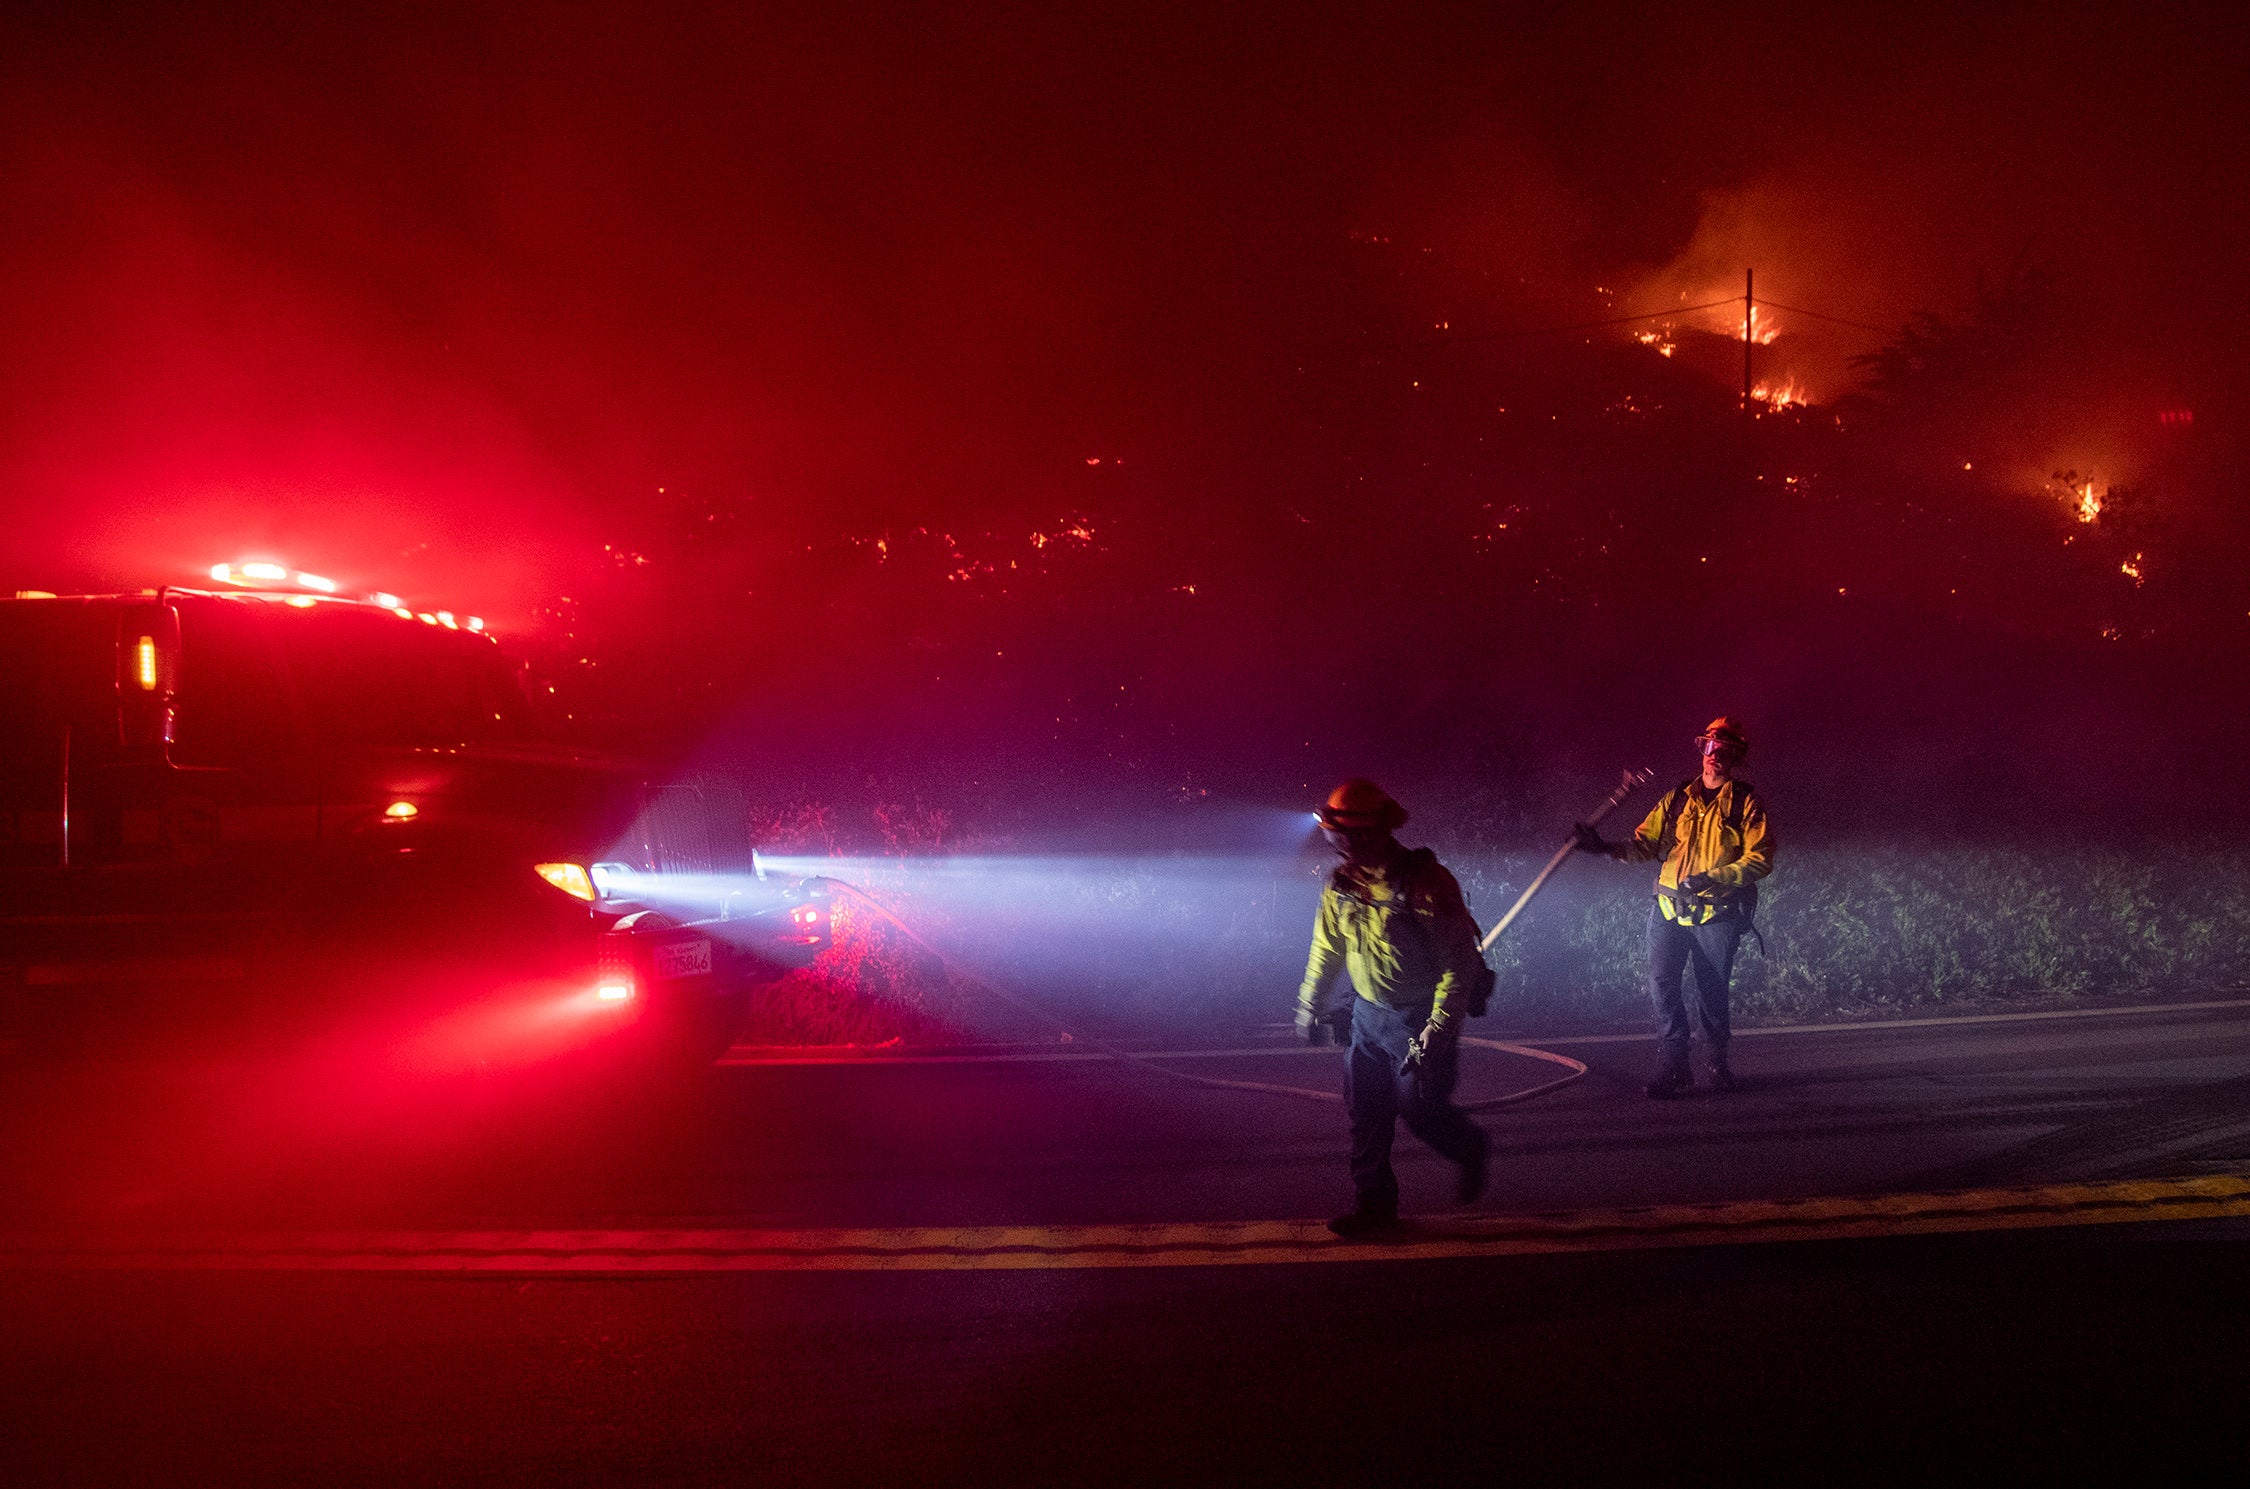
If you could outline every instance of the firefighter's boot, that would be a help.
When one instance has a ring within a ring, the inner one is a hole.
[[[1372,1208],[1363,1206],[1329,1221],[1328,1228],[1340,1237],[1354,1238],[1386,1231],[1396,1227],[1400,1223],[1395,1209]]]
[[[1680,1095],[1692,1086],[1692,1077],[1684,1044],[1668,1040],[1663,1043],[1662,1062],[1653,1076],[1643,1087],[1644,1095],[1653,1099],[1669,1099]]]

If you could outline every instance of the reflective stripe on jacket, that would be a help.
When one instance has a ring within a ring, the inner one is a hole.
[[[1698,781],[1666,792],[1618,854],[1627,862],[1660,860],[1655,892],[1664,917],[1682,924],[1703,924],[1730,910],[1740,890],[1772,873],[1776,843],[1763,807],[1750,783],[1730,779],[1708,795]],[[1716,888],[1702,895],[1689,895],[1677,888],[1683,880],[1698,873],[1711,876]],[[1678,812],[1671,843],[1664,842],[1667,817],[1678,800]],[[1730,816],[1739,818],[1740,832],[1729,826]]]
[[[1323,894],[1299,998],[1300,1009],[1319,1015],[1332,1011],[1327,995],[1341,972],[1359,996],[1404,1011],[1430,1005],[1432,1023],[1450,1022],[1447,1000],[1458,989],[1465,999],[1481,960],[1476,927],[1455,878],[1426,849],[1403,852],[1384,869],[1359,880],[1338,869]],[[1402,881],[1409,892],[1402,899],[1398,891]]]

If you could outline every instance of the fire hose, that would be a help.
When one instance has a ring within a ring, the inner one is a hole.
[[[1245,1091],[1339,1104],[1345,1099],[1334,1091],[1198,1075],[1173,1069],[1148,1056],[1101,1039],[1082,1036],[1048,1010],[1012,992],[946,954],[875,897],[847,881],[833,880],[828,882],[847,893],[949,969],[1008,1006],[1057,1030],[1063,1041],[1087,1047],[1088,1051],[1138,1067],[1175,1082],[1203,1088]],[[1463,1111],[1474,1113],[1520,1104],[1583,1079],[1589,1067],[1571,1057],[1517,1043],[1464,1035],[1460,1042],[1565,1067],[1564,1074],[1520,1091],[1460,1106]],[[1479,944],[1480,955],[1489,950],[1576,849],[1576,836],[1556,852]],[[1654,771],[1627,771],[1612,794],[1583,823],[1596,827],[1638,787],[1653,778]]]

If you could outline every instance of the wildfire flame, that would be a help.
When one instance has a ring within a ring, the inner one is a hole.
[[[1749,308],[1747,318],[1737,317],[1733,319],[1730,333],[1733,339],[1743,339],[1747,330],[1747,339],[1757,345],[1769,345],[1781,335],[1781,328],[1768,313],[1764,313],[1754,302]]]
[[[1651,347],[1660,355],[1668,358],[1674,355],[1676,348],[1668,330],[1637,332],[1634,339],[1642,345]]]
[[[1804,390],[1793,378],[1776,385],[1760,383],[1754,386],[1751,393],[1752,400],[1766,404],[1770,411],[1779,411],[1793,406],[1800,407],[1807,405],[1808,400]]]
[[[2082,476],[2074,469],[2053,472],[2047,489],[2048,493],[2065,503],[2077,523],[2090,525],[2096,522],[2103,513],[2108,492],[2098,487],[2094,479]]]

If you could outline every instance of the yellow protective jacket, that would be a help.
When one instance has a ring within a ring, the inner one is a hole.
[[[1363,875],[1339,867],[1323,893],[1299,999],[1300,1010],[1320,1017],[1341,1004],[1329,996],[1339,973],[1345,973],[1359,996],[1405,1012],[1429,1005],[1431,1022],[1444,1026],[1455,1019],[1468,995],[1482,962],[1477,930],[1454,876],[1426,849],[1402,850],[1385,868]]]
[[[1772,872],[1776,842],[1764,810],[1750,783],[1730,779],[1711,792],[1696,778],[1664,794],[1630,839],[1619,845],[1615,855],[1624,861],[1659,861],[1655,891],[1664,917],[1682,924],[1702,924],[1732,910],[1741,900],[1743,890]],[[1709,875],[1715,885],[1699,895],[1680,890],[1683,880],[1698,874]]]

